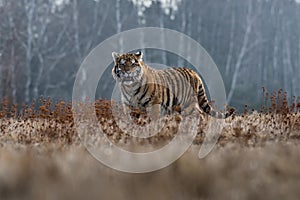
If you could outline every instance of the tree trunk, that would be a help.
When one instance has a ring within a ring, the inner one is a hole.
[[[242,46],[238,55],[236,65],[235,63],[235,67],[232,79],[231,85],[227,100],[229,104],[231,100],[235,91],[237,83],[237,79],[239,74],[242,63],[248,47],[249,43],[249,38],[251,33],[253,22],[254,19],[251,17],[254,17],[250,15],[252,15],[252,7],[251,0],[250,0],[248,5],[248,9],[246,23],[246,29],[243,40]]]
[[[236,11],[232,10],[231,15],[231,21],[230,36],[229,47],[226,63],[225,71],[225,75],[227,76],[229,75],[230,67],[233,55],[234,39],[235,23],[236,23],[235,20],[235,12]]]
[[[116,0],[116,13],[117,29],[117,33],[120,33],[122,30],[121,12],[120,0]],[[119,44],[120,52],[122,52],[122,54],[124,50],[124,46],[123,37],[119,37],[119,42],[118,40]]]
[[[27,28],[27,33],[26,52],[26,80],[27,78],[25,85],[25,102],[28,103],[29,103],[31,97],[30,96],[30,92],[32,81],[32,77],[31,64],[33,52],[32,46],[33,40],[33,33],[32,29],[33,23],[33,17],[34,11],[36,8],[35,1],[33,0],[29,1],[25,1],[26,7]]]

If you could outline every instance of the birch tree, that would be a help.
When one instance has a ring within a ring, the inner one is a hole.
[[[230,27],[230,34],[229,43],[229,47],[227,55],[226,63],[225,68],[225,75],[228,76],[229,74],[230,68],[232,61],[233,53],[234,43],[235,29],[236,31],[235,25],[236,27],[236,18],[235,9],[232,9],[232,4],[230,4],[231,10]]]
[[[236,62],[234,66],[234,70],[230,87],[227,99],[228,102],[230,102],[232,98],[236,88],[241,66],[242,66],[244,59],[246,55],[251,49],[251,45],[255,45],[256,43],[257,42],[251,43],[250,42],[250,38],[252,29],[258,13],[254,12],[253,6],[251,0],[247,0],[247,7],[246,20],[244,30],[245,28],[242,43],[239,52],[237,56]]]
[[[33,56],[33,47],[32,49],[33,43],[33,28],[34,12],[36,9],[36,1],[34,0],[24,0],[25,11],[26,27],[26,38],[23,44],[26,54],[25,63],[26,74],[25,91],[25,102],[29,103],[30,97],[30,88],[32,81],[32,75],[31,64]]]

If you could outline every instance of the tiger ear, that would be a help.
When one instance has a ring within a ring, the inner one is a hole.
[[[120,54],[116,52],[112,52],[112,56],[115,62],[116,62],[117,58],[121,55]]]
[[[140,51],[139,51],[135,53],[135,56],[139,59],[137,60],[142,61],[143,53]]]

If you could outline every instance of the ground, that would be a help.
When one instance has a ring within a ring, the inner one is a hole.
[[[198,159],[198,152],[205,136],[209,117],[203,117],[199,124],[198,133],[192,145],[182,157],[169,166],[158,171],[141,174],[134,174],[119,172],[105,166],[92,157],[83,146],[75,131],[69,103],[59,102],[53,111],[48,104],[43,104],[36,113],[32,107],[28,106],[22,114],[17,114],[14,108],[4,109],[0,112],[0,199],[147,199],[298,199],[300,195],[300,115],[298,111],[294,111],[246,112],[237,115],[228,119],[212,152],[202,159]],[[116,126],[111,117],[109,102],[101,101],[96,107],[98,118],[107,132],[107,136],[116,144],[125,147],[132,144],[130,136],[123,134]],[[175,119],[175,123],[157,136],[143,141],[136,141],[138,145],[158,145],[173,138],[172,134],[180,120]]]

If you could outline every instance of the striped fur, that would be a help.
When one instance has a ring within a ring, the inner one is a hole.
[[[151,107],[151,111],[153,115],[169,114],[175,111],[190,113],[195,109],[199,109],[212,116],[218,118],[226,118],[233,114],[234,110],[232,109],[225,113],[215,111],[209,104],[202,81],[198,74],[192,70],[187,68],[170,68],[162,70],[156,70],[144,64],[142,60],[142,53],[138,52],[134,54],[129,53],[125,54],[112,53],[115,63],[112,74],[119,84],[122,96],[122,100],[128,107],[135,108],[147,108]]]

